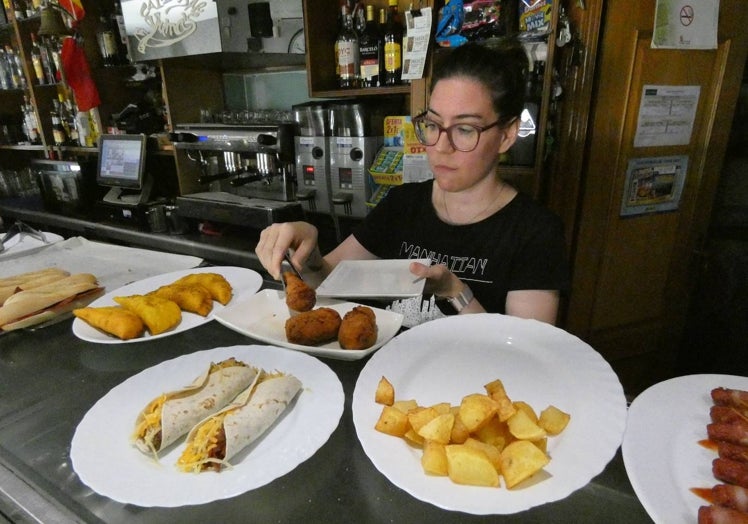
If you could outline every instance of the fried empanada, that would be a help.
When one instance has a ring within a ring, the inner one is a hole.
[[[199,284],[171,284],[160,288],[148,294],[174,301],[182,310],[198,314],[204,317],[210,313],[213,307],[213,299],[211,294],[208,289]]]
[[[106,306],[102,307],[91,307],[81,308],[73,310],[73,314],[93,327],[122,340],[127,340],[140,337],[144,334],[145,329],[145,325],[142,319],[134,313],[122,307],[116,306]]]
[[[181,319],[181,309],[175,302],[153,295],[130,295],[132,296],[114,297],[114,301],[137,315],[142,319],[151,335],[156,335],[172,329],[180,323]]]
[[[286,304],[289,309],[299,312],[303,312],[312,310],[316,303],[316,291],[308,285],[293,272],[288,271],[283,273],[282,278],[284,279],[286,296]]]
[[[325,307],[321,307],[311,311],[303,312],[289,318],[285,324],[285,329],[287,340],[292,343],[308,346],[312,346],[335,340],[341,323],[341,318],[339,313],[334,309]]]
[[[338,338],[341,348],[346,349],[359,350],[366,349],[374,345],[377,339],[378,329],[376,322],[376,316],[373,310],[366,306],[357,306],[344,315],[338,334]]]
[[[232,298],[232,287],[226,279],[221,275],[217,273],[207,273],[192,273],[177,280],[172,284],[188,284],[186,285],[199,284],[206,288],[210,293],[213,299],[217,301],[222,305],[226,305]]]

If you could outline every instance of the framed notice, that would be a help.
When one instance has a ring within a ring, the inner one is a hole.
[[[668,157],[634,158],[629,160],[626,175],[626,181],[621,204],[621,216],[628,216],[659,212],[670,211],[678,209],[687,171],[688,161],[688,156],[666,156]]]

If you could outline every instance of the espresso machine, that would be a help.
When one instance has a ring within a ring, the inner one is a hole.
[[[261,229],[273,223],[304,219],[304,211],[296,196],[296,184],[294,142],[298,127],[292,122],[262,122],[241,124],[203,123],[177,125],[171,136],[177,155],[180,183],[180,195],[176,199],[178,214],[184,217]]]
[[[383,142],[383,121],[385,113],[361,102],[355,100],[332,104],[329,109],[330,126],[332,134],[330,141],[330,165],[331,199],[335,214],[339,216],[362,218],[368,213],[367,203],[371,198],[375,188],[373,180],[368,170]]]

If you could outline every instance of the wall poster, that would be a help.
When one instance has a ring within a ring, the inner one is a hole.
[[[642,158],[633,158],[629,160],[626,175],[626,181],[620,211],[621,216],[628,216],[667,211],[672,211],[678,209],[688,167],[688,155]]]

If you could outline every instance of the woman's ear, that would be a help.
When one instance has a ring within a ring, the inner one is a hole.
[[[500,145],[499,150],[499,154],[502,154],[508,151],[512,145],[516,142],[518,135],[520,122],[520,118],[515,118],[510,125],[504,128],[504,136]]]

